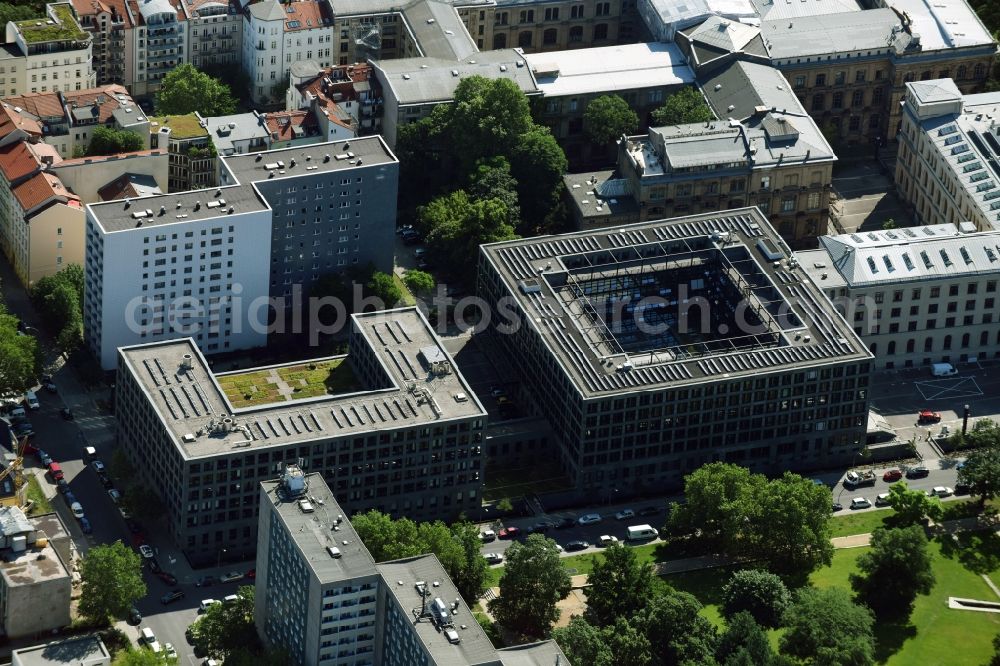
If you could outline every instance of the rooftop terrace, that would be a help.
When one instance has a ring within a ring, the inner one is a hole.
[[[216,375],[218,382],[232,404],[237,408],[294,401],[321,396],[348,393],[358,390],[360,386],[345,356],[322,360],[316,360],[305,363],[297,363]]]
[[[644,387],[697,383],[707,379],[749,376],[780,369],[819,367],[836,361],[871,358],[865,347],[794,260],[785,243],[755,207],[724,212],[649,222],[601,232],[591,231],[487,245],[482,250],[524,315],[521,323],[536,328],[545,345],[577,387],[587,397]]]
[[[352,316],[353,344],[367,345],[384,374],[379,388],[353,384],[354,393],[339,393],[349,389],[343,363],[321,384],[324,391],[332,381],[336,395],[320,393],[321,365],[335,361],[330,358],[270,368],[292,387],[297,379],[305,379],[301,392],[317,394],[278,401],[279,392],[267,388],[235,394],[238,399],[251,394],[251,400],[234,401],[226,387],[231,377],[253,377],[252,372],[215,376],[191,338],[123,348],[119,351],[129,369],[158,412],[164,426],[185,458],[194,458],[222,454],[241,448],[263,448],[327,440],[359,433],[441,423],[454,419],[481,418],[487,415],[425,318],[414,307]],[[446,372],[432,371],[431,362],[440,360]],[[267,395],[258,402],[252,400],[257,392]],[[308,368],[315,363],[316,375]]]
[[[194,113],[182,115],[165,116],[155,117],[151,116],[147,119],[150,121],[150,131],[153,133],[159,132],[162,128],[169,128],[171,137],[175,139],[188,139],[203,136],[207,137],[209,134],[208,129],[202,126],[198,118]]]
[[[73,14],[69,4],[50,5],[50,10],[55,19],[48,16],[37,19],[22,20],[15,23],[18,30],[27,44],[36,44],[45,42],[86,41],[90,38],[87,33],[80,27]]]

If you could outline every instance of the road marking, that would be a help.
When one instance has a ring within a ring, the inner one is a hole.
[[[974,377],[960,379],[916,382],[915,386],[925,400],[950,399],[958,398],[977,397],[984,395],[983,391],[978,385]]]

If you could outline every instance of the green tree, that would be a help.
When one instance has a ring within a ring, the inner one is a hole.
[[[117,654],[112,662],[112,666],[171,666],[178,663],[176,657],[169,657],[164,652],[156,653],[149,649],[130,647],[121,651]]]
[[[424,552],[420,548],[416,523],[406,518],[394,520],[386,514],[373,509],[351,517],[351,523],[374,559],[378,562],[416,556]]]
[[[685,592],[669,589],[666,593],[656,596],[635,619],[636,623],[643,631],[652,647],[653,655],[652,663],[658,666],[673,666],[683,664],[705,666],[715,664],[714,655],[718,638],[714,626],[700,614],[703,605],[692,595]]]
[[[473,275],[481,244],[515,239],[514,229],[507,223],[507,209],[501,199],[472,200],[464,190],[459,190],[433,200],[420,210],[420,225],[426,232],[426,243],[431,254],[443,265],[448,266],[451,272],[460,279]]]
[[[383,303],[386,308],[391,308],[400,301],[402,294],[400,288],[389,274],[375,271],[372,275],[366,286],[368,292]]]
[[[992,643],[994,649],[994,653],[989,663],[989,666],[1000,666],[1000,634],[994,636]]]
[[[753,569],[736,571],[723,588],[723,597],[721,610],[724,617],[731,619],[737,614],[744,612],[749,613],[756,623],[769,628],[779,627],[784,614],[791,603],[791,595],[780,577],[770,572]]]
[[[505,78],[491,79],[480,76],[471,76],[461,80],[454,93],[454,103],[450,105],[449,132],[457,147],[461,147],[454,154],[463,172],[468,173],[476,162],[486,157],[511,155],[523,135],[533,127],[530,110],[527,98],[514,81]]]
[[[681,89],[667,97],[663,106],[653,111],[652,116],[653,124],[657,126],[674,125],[705,122],[714,120],[715,116],[699,90],[693,86],[681,88]]]
[[[83,319],[82,315],[84,280],[84,273],[81,265],[71,264],[52,275],[41,278],[34,285],[31,292],[32,299],[48,328],[54,332],[60,349],[64,353],[69,353],[82,343],[83,331]]]
[[[513,543],[506,551],[507,562],[500,580],[500,596],[488,602],[489,610],[502,626],[523,635],[534,637],[542,637],[548,634],[551,626],[560,616],[556,603],[567,596],[571,590],[570,578],[552,541],[538,534],[532,534],[522,543]]]
[[[791,472],[787,472],[782,476],[767,482],[747,486],[739,502],[744,528],[737,552],[745,556],[757,558],[765,563],[768,570],[787,576],[792,580],[803,581],[814,570],[832,561],[833,547],[831,542],[829,489]]]
[[[965,445],[971,448],[996,447],[1000,447],[1000,425],[988,418],[983,418],[977,420],[964,436]]]
[[[95,128],[92,133],[86,156],[100,156],[139,151],[143,149],[143,140],[137,133],[127,130],[121,130],[102,125]]]
[[[18,319],[7,313],[5,305],[0,302],[0,395],[22,394],[33,386],[38,375],[39,361],[39,353],[35,337],[17,332]]]
[[[639,119],[637,115],[623,98],[617,95],[603,95],[592,100],[588,103],[583,116],[583,126],[585,135],[595,144],[605,145],[615,143],[623,134],[627,135],[635,132],[639,125]]]
[[[976,449],[970,453],[958,473],[958,482],[969,485],[971,493],[979,497],[981,506],[1000,495],[1000,448],[991,447]]]
[[[903,527],[919,524],[926,517],[936,521],[940,520],[943,512],[939,498],[928,496],[925,492],[918,490],[912,490],[907,487],[906,483],[901,481],[890,486],[888,503],[895,511],[892,520],[896,526]]]
[[[891,230],[897,228],[896,221],[892,218],[888,218],[882,223],[881,228],[884,230]]]
[[[768,666],[774,662],[774,654],[764,630],[754,619],[752,613],[742,611],[734,614],[728,618],[726,631],[721,635],[716,652],[716,659],[721,666]]]
[[[706,549],[724,548],[743,521],[739,509],[739,499],[744,496],[751,485],[758,489],[762,484],[763,477],[755,477],[747,468],[729,463],[716,462],[704,465],[685,477],[684,495],[687,502],[673,504],[667,523],[666,531],[675,536],[698,535],[698,540],[704,544]]]
[[[229,603],[213,604],[191,625],[190,631],[192,644],[197,652],[205,654],[211,658],[228,660],[231,655],[242,650],[259,651],[260,645],[254,623],[254,586],[240,586],[237,592],[237,600]]]
[[[511,174],[510,162],[504,157],[498,156],[487,160],[483,160],[478,163],[469,178],[469,184],[466,190],[470,198],[474,200],[482,200],[495,199],[502,201],[507,209],[507,224],[516,229],[521,223],[521,210],[518,194],[518,182]]]
[[[607,665],[627,664],[631,666],[649,666],[652,662],[652,645],[641,629],[628,619],[620,616],[613,624],[603,630],[605,641],[614,660]]]
[[[432,294],[435,288],[436,283],[432,275],[420,270],[413,269],[407,271],[404,277],[404,281],[407,287],[415,294]]]
[[[81,570],[82,590],[78,608],[82,615],[96,622],[105,622],[112,618],[124,618],[135,601],[145,596],[147,589],[142,577],[140,556],[120,541],[91,548],[83,559]]]
[[[233,114],[236,109],[236,103],[228,86],[216,79],[200,71],[189,63],[184,63],[170,71],[163,79],[155,104],[157,113],[163,115],[182,115],[197,112],[206,117]]]
[[[481,552],[481,543],[478,527],[472,523],[465,521],[451,525],[452,536],[461,550],[458,569],[454,572],[448,571],[464,600],[471,606],[475,605],[485,589],[489,567]]]
[[[614,663],[614,657],[605,639],[604,632],[580,616],[573,616],[567,626],[553,630],[552,636],[566,655],[571,664],[581,664],[597,666]]]
[[[631,617],[645,606],[653,595],[653,566],[649,563],[639,563],[636,553],[633,549],[622,544],[614,544],[604,552],[604,557],[595,559],[592,571],[588,577],[589,586],[586,590],[587,604],[586,616],[588,620],[599,626],[613,625],[618,618]]]
[[[511,172],[518,184],[518,197],[520,202],[523,222],[517,229],[524,235],[542,233],[552,229],[559,221],[553,217],[560,210],[559,203],[564,186],[562,178],[569,166],[564,152],[547,127],[534,126],[522,136],[510,156]]]
[[[159,495],[147,485],[134,478],[127,481],[127,489],[123,494],[120,501],[123,508],[130,514],[140,521],[157,519],[164,515],[165,507]]]
[[[854,603],[846,590],[839,588],[822,589],[804,588],[798,592],[798,598],[786,615],[785,622],[787,629],[780,642],[782,654],[798,658],[816,666],[869,666],[874,663],[873,615],[868,608]]]
[[[872,533],[871,549],[861,555],[857,562],[858,574],[851,574],[850,581],[859,601],[866,604],[878,617],[908,617],[918,594],[929,594],[935,580],[927,539],[921,527],[913,525],[909,527],[889,529],[878,528]]]

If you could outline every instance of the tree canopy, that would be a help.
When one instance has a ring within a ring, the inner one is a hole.
[[[749,613],[756,623],[769,628],[774,628],[780,625],[783,616],[791,602],[791,595],[780,577],[770,572],[753,569],[736,571],[723,588],[722,614],[729,619],[742,612]]]
[[[726,631],[720,636],[716,652],[716,659],[720,666],[770,666],[773,662],[775,656],[764,630],[754,619],[750,613],[742,611],[731,616],[727,621]]]
[[[840,588],[817,589],[804,587],[798,594],[798,598],[786,615],[785,622],[787,629],[780,642],[782,654],[798,658],[816,666],[869,666],[874,664],[874,638],[873,631],[874,619],[869,609],[853,602],[848,592]]]
[[[141,648],[129,647],[116,654],[112,662],[112,666],[172,666],[178,663],[177,657],[169,657],[165,652],[155,653],[151,649]]]
[[[11,395],[22,394],[35,385],[39,366],[39,352],[36,339],[32,336],[18,333],[18,318],[7,313],[6,306],[0,301],[0,395]]]
[[[652,661],[652,647],[643,632],[627,618],[621,616],[612,625],[602,628],[592,625],[583,618],[577,616],[572,618],[568,626],[553,630],[553,637],[566,654],[570,663],[591,666],[617,666],[621,664],[632,666],[648,666]]]
[[[33,285],[31,293],[32,299],[47,327],[53,332],[62,353],[70,353],[83,342],[83,318],[84,270],[79,264],[70,264],[51,276],[46,276],[40,279]]]
[[[81,614],[97,622],[106,622],[110,618],[124,618],[135,601],[145,596],[147,589],[142,577],[140,556],[120,541],[109,544],[103,544],[91,548],[83,559],[81,570],[82,589],[79,605],[79,610]]]
[[[934,583],[934,577],[927,539],[921,527],[914,525],[905,528],[875,529],[871,539],[871,549],[861,555],[857,563],[859,574],[851,574],[850,581],[859,601],[871,608],[877,616],[896,618],[908,616],[918,594],[929,594]]]
[[[626,100],[617,95],[604,95],[591,100],[588,104],[584,113],[583,120],[584,132],[590,140],[596,144],[611,144],[618,140],[623,134],[627,135],[635,132],[639,125],[639,119]]]
[[[259,647],[259,640],[255,629],[254,618],[255,588],[251,585],[240,587],[237,591],[237,601],[210,605],[200,617],[191,625],[190,634],[192,644],[198,653],[202,653],[212,658],[228,660],[231,655],[240,651]]]
[[[556,603],[569,594],[571,587],[569,575],[562,563],[553,541],[539,534],[531,534],[523,543],[515,542],[506,550],[506,565],[500,581],[500,596],[492,599],[488,603],[489,610],[500,624],[509,630],[531,637],[542,637],[548,635],[551,625],[560,617]]]
[[[1000,496],[1000,447],[990,446],[975,450],[970,453],[958,473],[958,482],[968,484],[972,495],[979,496],[981,504]]]
[[[716,462],[703,466],[685,478],[686,503],[674,505],[665,527],[672,538],[683,538],[700,545],[705,551],[724,552],[733,556],[760,560],[768,570],[801,582],[813,570],[831,561],[829,490],[788,471],[781,477],[772,480],[738,465]]]
[[[894,525],[901,527],[918,524],[926,517],[935,520],[939,520],[943,512],[940,500],[935,497],[928,496],[924,491],[909,489],[903,480],[890,486],[888,502],[895,512],[892,518]]]
[[[684,87],[666,98],[664,105],[652,112],[653,125],[658,126],[705,122],[715,119],[715,115],[710,108],[699,90],[693,86]]]
[[[408,270],[403,279],[407,287],[415,294],[430,294],[434,291],[436,284],[434,277],[430,274],[420,270],[415,269]]]
[[[619,617],[630,617],[643,608],[653,596],[653,566],[649,563],[639,563],[637,555],[632,548],[619,543],[611,546],[605,550],[602,558],[596,558],[591,572],[588,577],[589,586],[586,590],[587,602],[586,618],[598,626],[613,625]]]
[[[381,301],[387,310],[393,307],[402,299],[402,293],[399,287],[394,281],[392,276],[386,273],[376,271],[371,276],[366,286],[370,294]]]
[[[200,71],[189,63],[183,63],[169,72],[164,78],[155,103],[157,113],[163,115],[183,115],[197,111],[204,117],[233,114],[236,110],[236,103],[228,86],[220,81]]]
[[[670,589],[665,593],[655,597],[634,620],[643,630],[652,647],[652,663],[656,666],[668,666],[689,665],[709,666],[715,663],[714,656],[718,638],[715,627],[701,614],[702,604],[692,595],[686,592]]]
[[[437,197],[419,210],[419,222],[426,235],[426,243],[431,256],[457,276],[473,276],[479,253],[479,245],[516,238],[514,230],[510,225],[507,206],[501,198],[476,199],[471,197],[463,190],[459,190]]]
[[[144,145],[142,139],[137,133],[127,130],[118,129],[102,125],[95,128],[91,135],[91,139],[86,152],[87,156],[98,156],[111,155],[142,150]]]

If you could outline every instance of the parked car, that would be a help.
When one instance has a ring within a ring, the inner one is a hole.
[[[92,468],[99,474],[104,474],[106,469],[102,461],[98,460],[94,460],[91,464]]]
[[[573,518],[567,517],[559,521],[556,525],[556,529],[565,529],[575,527],[577,523]]]
[[[925,478],[929,475],[929,470],[925,467],[920,466],[911,468],[906,471],[906,477],[910,479]]]
[[[71,506],[73,503],[78,502],[74,494],[71,490],[66,490],[63,494],[64,499],[67,505],[67,506]]]
[[[81,530],[84,534],[92,534],[92,527],[90,521],[84,516],[79,518]]]
[[[128,624],[135,626],[141,623],[142,617],[140,611],[134,606],[129,609],[127,620]]]
[[[578,518],[577,523],[582,526],[583,525],[587,525],[599,523],[602,521],[602,517],[598,514],[591,513],[593,514],[586,514]]]
[[[165,653],[168,659],[177,660],[177,653],[175,649],[171,643],[166,642],[163,647]]]
[[[154,558],[155,555],[153,549],[149,546],[144,544],[139,547],[139,551],[143,558],[149,559]]]
[[[107,492],[112,501],[117,505],[121,500],[121,494],[118,490],[114,488],[110,488]]]
[[[67,480],[64,478],[57,481],[57,489],[62,495],[69,491],[69,485]]]
[[[176,577],[172,574],[166,571],[161,570],[155,573],[155,575],[165,582],[169,586],[174,587],[177,585],[177,581]]]
[[[52,461],[48,466],[50,474],[53,480],[57,482],[60,479],[64,478],[64,474],[62,470],[60,465],[56,462]]]
[[[84,511],[82,505],[78,502],[74,502],[69,506],[75,518],[80,519],[85,517]]]
[[[934,487],[931,491],[928,491],[928,495],[937,497],[941,498],[948,497],[954,494],[953,488],[944,486]]]
[[[618,538],[614,536],[607,535],[603,535],[599,537],[598,545],[602,547],[608,547],[619,542]]]
[[[503,562],[503,555],[500,553],[488,553],[484,555],[484,557],[489,565],[497,565]]]
[[[589,547],[589,543],[585,541],[579,540],[574,540],[576,541],[571,541],[565,544],[564,548],[566,552],[572,552],[576,551],[583,550]]]
[[[931,424],[941,422],[941,417],[940,413],[927,410],[921,410],[918,414],[918,424]]]
[[[206,575],[199,578],[196,582],[196,587],[207,587],[213,585],[215,581],[215,577]]]
[[[636,514],[641,517],[651,516],[659,514],[661,510],[660,507],[654,506],[648,506],[640,509]]]
[[[971,488],[970,484],[964,483],[956,483],[954,490],[955,495],[969,495],[971,492]]]
[[[634,510],[626,508],[620,511],[615,514],[616,520],[624,520],[634,518],[636,514]]]
[[[113,487],[113,480],[106,474],[99,474],[99,479],[103,487],[109,489]]]
[[[831,509],[833,513],[843,510],[843,508],[842,504],[838,503],[833,503]]]
[[[890,504],[889,500],[890,494],[888,493],[881,493],[876,496],[875,501],[875,506],[889,506]]]
[[[498,398],[506,396],[506,391],[502,388],[497,387],[493,387],[491,390],[491,397]]]
[[[44,450],[38,449],[36,453],[41,464],[47,468],[52,462],[51,458]]]
[[[176,589],[163,595],[160,599],[161,604],[166,605],[178,600],[184,598],[185,594],[182,590]]]
[[[516,526],[511,526],[509,527],[505,527],[500,530],[499,535],[499,539],[512,539],[519,535],[520,531]]]
[[[244,573],[237,571],[232,571],[220,576],[220,583],[226,583],[233,582],[241,580],[244,578]]]
[[[256,576],[256,570],[257,569],[253,568],[246,572],[246,578],[251,580],[255,580]]]
[[[57,393],[57,387],[50,377],[49,379],[43,379],[43,385],[46,391],[53,394]]]
[[[497,536],[496,532],[491,529],[486,529],[480,532],[480,539],[483,543],[487,543],[496,540]]]
[[[870,501],[866,498],[862,497],[852,498],[850,507],[852,510],[869,508],[872,506]]]
[[[894,468],[886,471],[883,475],[883,481],[888,482],[894,482],[900,480],[903,476],[902,471]]]
[[[214,599],[208,598],[210,599],[203,599],[199,606],[198,613],[204,613],[210,607],[215,604],[220,604],[221,601]]]
[[[40,409],[40,404],[38,400],[37,396],[34,391],[28,391],[25,393],[25,397],[24,401],[28,408],[32,410],[36,410]]]

